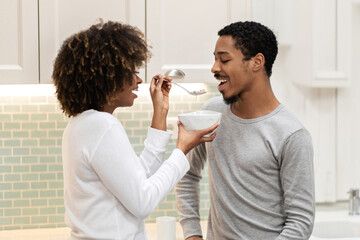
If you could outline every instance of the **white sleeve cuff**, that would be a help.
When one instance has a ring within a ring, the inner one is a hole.
[[[150,127],[148,127],[148,132],[147,137],[145,142],[147,142],[145,144],[152,149],[156,149],[156,151],[160,152],[164,152],[167,150],[167,146],[170,140],[172,133],[171,131],[166,131],[160,130]]]
[[[169,161],[176,166],[180,173],[181,177],[183,177],[190,169],[190,165],[185,155],[181,150],[176,148],[176,150],[175,148],[167,161]]]

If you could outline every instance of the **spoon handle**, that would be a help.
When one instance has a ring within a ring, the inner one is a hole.
[[[168,80],[167,79],[163,79],[163,81],[168,82],[172,84],[174,84],[180,87],[186,91],[190,94],[193,94],[191,92],[179,84],[176,83]]]
[[[191,95],[195,95],[194,96],[205,94],[206,92],[205,90],[195,91],[190,91],[184,87],[177,83],[170,81],[166,79],[163,79],[163,81],[168,82],[172,84],[174,84],[181,88]],[[154,78],[158,80],[160,78],[158,77]]]

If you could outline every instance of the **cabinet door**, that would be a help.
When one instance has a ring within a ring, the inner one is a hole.
[[[12,0],[0,0],[0,27],[1,31],[0,46],[0,84],[38,83],[38,37],[37,0],[20,0],[16,1]]]
[[[246,19],[248,17],[246,14],[248,1],[244,0],[184,0],[180,1],[176,0],[147,0],[147,26],[147,36],[148,40],[153,47],[153,56],[147,66],[147,80],[149,81],[154,74],[163,73],[169,69],[177,68],[183,70],[186,75],[183,81],[188,82],[215,82],[213,75],[210,70],[214,61],[213,53],[218,36],[217,32],[226,25],[232,22]]]
[[[40,37],[40,83],[52,83],[51,77],[53,68],[53,63],[60,47],[64,40],[73,34],[79,31],[87,28],[96,23],[100,17],[105,21],[117,21],[137,26],[140,30],[145,31],[145,1],[143,0],[83,0],[39,0],[39,15]]]

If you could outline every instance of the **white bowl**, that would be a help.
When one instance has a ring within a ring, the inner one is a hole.
[[[178,117],[179,121],[183,124],[185,129],[189,131],[191,131],[202,130],[210,127],[221,120],[221,113],[213,111],[207,110],[200,110],[198,111],[181,114],[178,115]],[[206,134],[208,135],[203,135],[206,137],[210,136],[212,134]]]

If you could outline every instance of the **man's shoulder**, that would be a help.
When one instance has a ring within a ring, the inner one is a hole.
[[[283,132],[287,135],[291,135],[296,132],[300,131],[301,132],[307,132],[308,134],[308,131],[301,121],[298,118],[295,114],[282,104],[281,108],[277,114],[275,114],[274,122],[276,122],[275,126],[277,127],[277,132],[279,133]]]
[[[226,106],[222,98],[222,96],[217,96],[208,100],[203,104],[202,109],[205,110],[210,110],[218,112],[223,112],[225,110]]]

